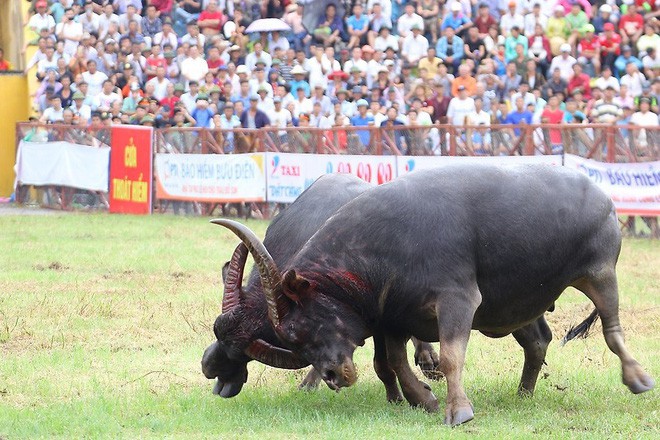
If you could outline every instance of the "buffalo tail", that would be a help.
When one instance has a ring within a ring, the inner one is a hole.
[[[564,337],[561,342],[561,346],[565,345],[566,343],[575,338],[584,338],[588,337],[592,326],[597,321],[598,317],[598,312],[595,308],[590,315],[582,322],[576,326],[571,327],[567,333]]]

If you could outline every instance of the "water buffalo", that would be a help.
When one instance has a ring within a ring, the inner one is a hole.
[[[267,305],[262,289],[258,270],[254,267],[246,287],[242,286],[243,271],[248,254],[246,246],[241,243],[223,270],[225,287],[221,314],[215,322],[214,330],[217,340],[206,349],[202,362],[202,370],[209,379],[218,378],[213,392],[223,397],[232,397],[238,394],[247,379],[247,363],[254,359],[274,367],[294,369],[306,367],[310,363],[294,355],[288,350],[278,346],[278,339],[267,317]],[[356,177],[344,174],[323,176],[313,184],[292,204],[272,221],[267,230],[264,243],[276,263],[286,265],[291,257],[297,253],[307,241],[341,206],[373,186]],[[374,335],[375,347],[374,366],[386,389],[388,400],[396,401],[402,400],[394,372],[388,365],[384,347],[378,335]],[[415,340],[415,359],[426,376],[437,379],[438,357],[430,344]],[[313,369],[300,386],[310,388],[317,386],[321,378]]]
[[[532,394],[552,335],[543,315],[569,285],[581,290],[593,303],[602,321],[606,344],[622,361],[623,381],[634,394],[652,389],[655,383],[626,349],[618,313],[618,295],[615,268],[620,250],[621,236],[612,201],[582,174],[561,167],[535,166],[495,167],[463,164],[412,173],[366,192],[344,205],[280,271],[259,240],[242,224],[228,220],[213,220],[235,232],[249,249],[258,265],[269,307],[268,316],[280,339],[296,354],[310,361],[331,388],[350,386],[357,378],[352,353],[374,330],[384,334],[388,358],[407,399],[433,411],[437,409],[437,399],[413,376],[405,356],[404,342],[411,334],[425,341],[440,341],[440,367],[447,379],[445,424],[456,425],[473,419],[473,406],[463,390],[462,373],[471,328],[494,338],[512,334],[524,350],[525,361],[518,392]]]

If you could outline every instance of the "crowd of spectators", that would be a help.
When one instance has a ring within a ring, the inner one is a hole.
[[[285,0],[35,0],[26,26],[33,32],[37,51],[24,69],[37,77],[40,84],[33,101],[41,122],[87,125],[139,124],[160,127],[257,128],[373,126],[455,124],[487,127],[493,124],[515,124],[512,136],[518,136],[520,123],[612,123],[657,126],[660,89],[660,0],[383,0],[327,2],[318,17],[306,17],[303,1]],[[245,32],[258,18],[281,18],[292,30],[287,32]],[[357,132],[363,142],[369,143],[369,131]],[[484,129],[473,134],[486,143]],[[7,65],[0,49],[0,67]]]

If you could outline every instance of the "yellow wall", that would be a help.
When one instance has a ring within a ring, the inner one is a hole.
[[[28,117],[29,107],[27,98],[27,82],[25,76],[21,74],[9,74],[5,75],[0,75],[0,97],[2,97],[2,102],[0,106],[0,197],[8,197],[13,191],[13,187],[15,176],[13,169],[15,162],[16,141],[15,134],[15,124],[19,121],[25,121]]]

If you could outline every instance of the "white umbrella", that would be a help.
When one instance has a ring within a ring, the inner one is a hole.
[[[247,28],[245,32],[247,33],[260,32],[287,31],[291,30],[290,26],[280,19],[276,18],[267,18],[263,19],[258,19],[252,22]]]

